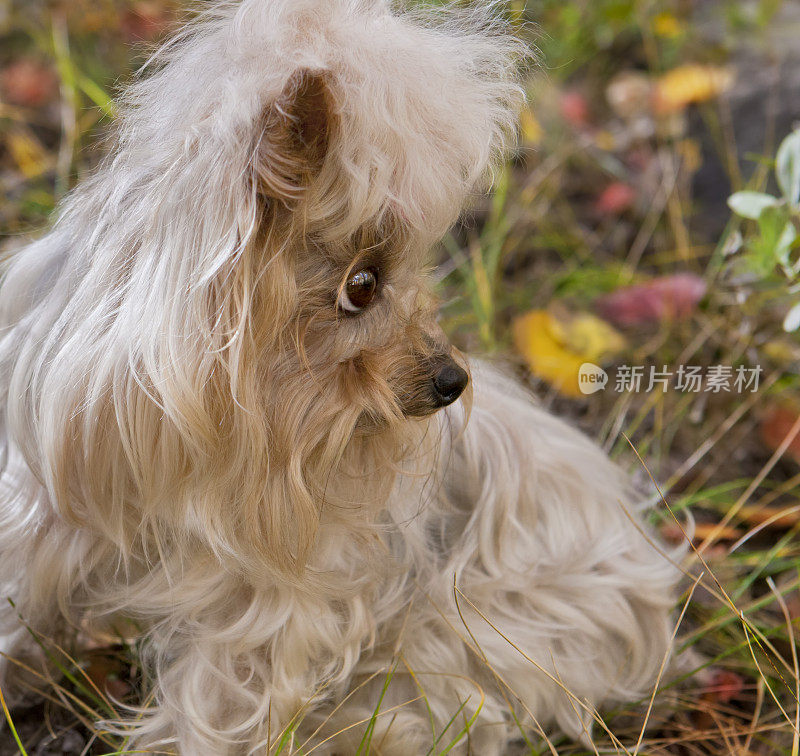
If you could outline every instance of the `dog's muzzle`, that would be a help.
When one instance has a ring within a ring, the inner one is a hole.
[[[468,384],[469,378],[468,373],[462,368],[448,355],[436,359],[433,363],[433,373],[431,381],[433,398],[437,408],[448,406],[459,398]]]

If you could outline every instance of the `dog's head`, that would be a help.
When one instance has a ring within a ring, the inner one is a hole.
[[[469,381],[465,365],[438,328],[424,267],[430,246],[455,221],[467,196],[483,178],[511,129],[512,105],[519,93],[513,81],[513,42],[491,34],[486,20],[470,19],[467,28],[423,26],[414,17],[392,15],[383,3],[307,4],[286,24],[285,61],[265,64],[276,84],[263,96],[251,125],[255,142],[250,165],[259,207],[258,234],[255,238],[256,268],[266,292],[278,280],[286,299],[266,293],[264,309],[251,307],[250,322],[263,335],[271,330],[273,340],[260,352],[276,362],[268,367],[281,375],[278,391],[301,391],[309,403],[306,417],[322,419],[323,427],[346,415],[356,430],[385,429],[410,418],[425,418],[459,398]]]
[[[335,498],[357,507],[370,497],[369,484],[334,485],[349,449],[363,478],[391,482],[388,468],[369,467],[396,458],[433,413],[459,398],[467,384],[466,365],[439,330],[424,268],[429,248],[457,218],[466,199],[486,177],[512,130],[520,91],[516,77],[521,48],[486,9],[466,14],[393,12],[383,0],[245,0],[220,4],[170,43],[152,65],[157,69],[132,87],[124,100],[116,147],[104,169],[73,198],[60,227],[79,240],[63,275],[71,294],[58,315],[74,353],[40,355],[53,368],[50,391],[53,412],[61,412],[71,449],[50,450],[54,494],[82,512],[88,498],[118,507],[116,540],[141,529],[141,517],[171,518],[177,530],[192,528],[220,554],[241,554],[243,539],[277,563],[300,564],[310,548],[322,504]]]
[[[413,111],[401,77],[378,77],[375,70],[359,71],[361,81],[348,81],[348,71],[300,69],[292,73],[278,97],[268,104],[253,163],[255,183],[262,207],[256,254],[267,260],[262,284],[268,289],[276,280],[290,288],[280,309],[269,304],[282,301],[267,294],[263,308],[250,313],[261,334],[272,329],[272,340],[261,352],[280,362],[281,389],[302,392],[310,403],[307,416],[347,413],[355,426],[363,430],[384,428],[410,417],[424,418],[458,399],[468,382],[466,370],[457,361],[435,321],[435,311],[422,268],[425,248],[435,235],[430,226],[444,222],[449,190],[441,174],[450,170],[420,125],[426,113]],[[422,140],[429,155],[418,156]]]

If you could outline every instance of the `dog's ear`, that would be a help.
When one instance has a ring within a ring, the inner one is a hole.
[[[259,192],[265,197],[279,199],[285,202],[297,199],[322,168],[334,132],[336,119],[329,84],[329,73],[301,68],[291,76],[280,95],[266,110],[256,156],[256,172]]]

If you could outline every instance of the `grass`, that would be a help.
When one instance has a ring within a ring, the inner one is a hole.
[[[689,521],[695,522],[673,644],[685,667],[678,680],[666,676],[636,707],[587,714],[595,721],[596,750],[521,726],[519,754],[799,754],[797,620],[800,615],[800,375],[800,340],[781,323],[799,291],[792,273],[797,243],[776,263],[774,233],[796,217],[739,218],[723,204],[734,191],[778,191],[773,176],[776,150],[800,109],[781,114],[767,90],[744,111],[735,104],[748,83],[738,71],[725,97],[696,97],[670,115],[654,114],[650,98],[636,100],[636,88],[686,64],[722,68],[755,57],[760,72],[787,56],[798,66],[800,53],[774,44],[778,31],[799,21],[788,0],[726,0],[700,8],[675,0],[533,0],[508,3],[522,34],[533,34],[546,67],[528,78],[533,109],[523,116],[523,146],[496,181],[494,194],[478,202],[470,219],[451,233],[436,252],[443,325],[460,348],[506,358],[551,407],[594,436],[653,494],[654,522],[668,538],[680,540]],[[0,26],[0,66],[6,73],[0,91],[0,176],[5,200],[0,207],[0,247],[9,249],[45,224],[57,201],[102,155],[96,141],[115,114],[115,88],[144,57],[141,41],[164,33],[180,9],[179,2],[78,1],[60,9],[15,5]],[[687,315],[622,329],[625,347],[601,361],[609,373],[623,365],[761,365],[765,372],[755,393],[619,392],[608,390],[586,397],[565,396],[518,355],[512,336],[514,323],[530,310],[547,310],[557,319],[595,311],[601,298],[626,286],[687,272],[705,284],[706,295]],[[114,638],[92,654],[41,640],[62,678],[33,677],[43,719],[32,727],[28,713],[1,705],[11,727],[7,753],[33,751],[45,739],[80,731],[84,753],[118,753],[125,741],[94,729],[94,721],[116,710],[103,688],[115,683],[118,697],[134,702],[143,688],[136,646]],[[453,703],[451,720],[438,732],[432,716],[429,754],[443,755],[470,738],[484,695],[478,687],[471,698]],[[362,735],[358,754],[380,753],[375,722],[395,717],[399,708],[380,702],[371,718],[351,726]],[[9,98],[7,72],[20,60],[32,62],[36,73],[25,97]],[[315,753],[297,739],[298,720],[270,738],[270,754]],[[399,668],[413,675],[425,704],[425,675],[398,658],[383,674],[385,693]],[[632,198],[616,207],[602,196],[612,184],[633,188]],[[629,116],[610,105],[614,85],[624,94],[627,75]],[[764,134],[761,144],[744,148],[737,135],[752,128]],[[481,657],[466,622],[453,631]],[[513,693],[498,679],[513,711]]]

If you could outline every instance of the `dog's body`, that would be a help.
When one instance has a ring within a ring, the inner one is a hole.
[[[162,68],[132,88],[111,159],[67,201],[54,231],[14,256],[1,288],[0,384],[4,455],[0,491],[0,586],[17,608],[0,608],[2,649],[19,656],[32,651],[20,618],[46,636],[59,632],[55,617],[90,628],[125,616],[142,627],[155,697],[147,712],[130,721],[131,747],[173,747],[183,754],[261,753],[288,727],[316,753],[353,754],[380,699],[372,743],[383,754],[425,753],[463,703],[467,704],[436,746],[443,749],[484,701],[467,739],[474,754],[503,754],[518,731],[512,709],[526,728],[555,724],[573,736],[588,735],[591,707],[645,695],[667,653],[674,570],[640,531],[627,480],[592,443],[543,411],[498,371],[475,362],[472,410],[457,401],[467,379],[437,328],[420,269],[427,248],[453,223],[467,195],[502,151],[520,92],[513,77],[519,49],[489,17],[425,19],[390,12],[381,0],[244,0],[220,5],[168,48]]]

